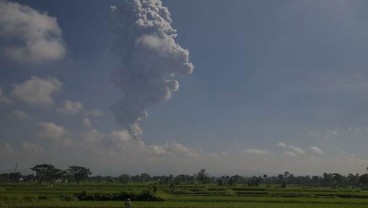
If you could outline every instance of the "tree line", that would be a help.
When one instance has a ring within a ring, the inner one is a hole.
[[[82,166],[69,166],[69,168],[65,170],[61,170],[50,164],[40,164],[30,168],[35,174],[23,175],[19,172],[5,173],[0,174],[0,182],[26,182],[49,183],[60,182],[58,183],[74,182],[78,184],[83,181],[88,180],[89,182],[106,183],[120,183],[124,184],[131,183],[151,183],[166,184],[170,186],[173,186],[185,184],[199,184],[203,185],[210,184],[216,184],[220,186],[231,186],[240,185],[253,186],[257,187],[263,184],[268,186],[273,185],[279,185],[284,188],[291,184],[314,187],[330,187],[334,188],[343,187],[353,187],[368,188],[368,174],[352,174],[344,175],[337,173],[325,173],[321,176],[297,176],[287,171],[276,176],[270,176],[266,175],[247,177],[238,175],[228,176],[211,176],[204,168],[192,175],[182,174],[175,176],[174,175],[152,176],[146,173],[135,175],[123,174],[117,177],[107,176],[92,176],[90,169]]]
[[[334,188],[343,187],[355,187],[368,188],[368,174],[352,174],[344,175],[336,173],[325,173],[321,176],[297,176],[287,171],[276,176],[270,176],[266,175],[247,177],[238,175],[214,177],[207,173],[206,169],[201,169],[198,173],[191,175],[183,174],[175,176],[171,175],[167,176],[151,176],[146,173],[130,176],[132,175],[124,174],[115,178],[111,177],[105,178],[94,178],[101,181],[105,179],[112,181],[110,182],[128,183],[155,182],[163,184],[168,184],[172,186],[184,184],[200,184],[204,185],[209,184],[216,184],[220,186],[231,186],[242,185],[249,186],[272,185],[278,185],[284,188],[290,184],[313,187],[330,187]]]
[[[50,164],[38,164],[31,168],[30,168],[35,174],[23,175],[19,172],[5,173],[0,174],[0,182],[32,182],[45,183],[64,182],[75,181],[78,185],[82,181],[88,178],[92,173],[88,168],[81,166],[69,166],[69,168],[65,170],[58,169],[54,165]]]

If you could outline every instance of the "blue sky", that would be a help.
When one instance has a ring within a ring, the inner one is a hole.
[[[327,0],[252,0],[248,1],[236,0],[227,1],[217,0],[179,0],[163,1],[163,6],[168,7],[172,20],[171,26],[177,30],[176,44],[189,51],[189,62],[195,66],[193,74],[176,76],[181,88],[172,92],[171,99],[148,106],[148,117],[139,120],[144,135],[136,139],[128,128],[117,123],[112,106],[125,96],[112,80],[113,72],[122,68],[121,57],[111,49],[116,43],[111,27],[112,5],[120,6],[123,1],[64,1],[60,2],[41,0],[37,1],[0,1],[0,37],[0,171],[12,171],[16,162],[25,173],[35,164],[51,163],[63,169],[70,165],[82,165],[90,168],[94,174],[117,175],[124,173],[176,174],[185,173],[192,174],[203,168],[213,175],[228,174],[252,175],[257,174],[278,174],[287,171],[296,174],[321,174],[325,172],[364,173],[368,164],[368,155],[365,148],[368,144],[368,114],[367,109],[368,93],[367,52],[367,1]]]

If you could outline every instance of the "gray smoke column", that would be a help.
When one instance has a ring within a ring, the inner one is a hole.
[[[172,28],[170,14],[167,8],[162,6],[161,0],[126,0],[119,6],[111,6],[112,16],[112,24],[111,26],[114,37],[112,50],[120,59],[122,66],[113,73],[112,80],[116,87],[120,88],[124,94],[123,99],[111,107],[115,115],[117,121],[122,127],[128,129],[137,138],[141,137],[142,131],[138,125],[138,121],[147,116],[147,109],[156,104],[164,102],[170,99],[173,92],[178,91],[179,87],[178,81],[174,79],[176,75],[187,75],[191,74],[194,68],[193,64],[189,62],[189,52],[174,41],[177,34],[176,30]]]

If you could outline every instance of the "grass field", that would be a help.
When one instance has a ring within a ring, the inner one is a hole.
[[[233,186],[221,186],[209,185],[205,186],[187,185],[172,187],[157,185],[155,188],[151,185],[139,184],[131,184],[127,185],[117,184],[82,184],[78,185],[66,184],[57,184],[52,187],[48,185],[30,184],[0,184],[0,208],[59,208],[63,207],[78,208],[117,207],[123,207],[124,198],[131,197],[133,207],[140,208],[231,208],[242,207],[249,208],[337,208],[343,208],[368,207],[368,191],[357,189],[306,188],[294,186],[290,186],[286,188],[273,187],[269,188],[263,187]]]

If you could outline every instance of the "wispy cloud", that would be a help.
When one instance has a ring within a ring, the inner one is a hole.
[[[287,147],[296,153],[301,154],[305,154],[305,152],[302,148],[291,145],[290,145]]]
[[[87,116],[96,117],[100,117],[105,116],[105,113],[102,112],[98,110],[91,110],[86,112]]]
[[[294,146],[295,145],[289,145],[285,143],[281,142],[279,142],[278,141],[277,146],[279,146],[287,150],[287,152],[286,153],[291,156],[297,156],[297,154],[305,154],[305,152],[302,148]]]
[[[91,120],[88,118],[84,118],[82,121],[82,123],[85,127],[92,128],[93,126]]]
[[[327,130],[324,135],[325,138],[333,136],[339,136],[339,133],[335,130]]]
[[[28,153],[33,154],[41,154],[45,152],[43,148],[43,147],[40,146],[40,145],[29,142],[23,142],[22,145],[22,149]]]
[[[73,115],[83,111],[84,109],[84,108],[81,102],[75,102],[68,100],[64,101],[64,102],[62,107],[58,108],[58,112],[63,113],[61,114]]]
[[[269,151],[267,150],[261,149],[247,148],[247,149],[242,151],[243,154],[259,155],[268,155],[269,153]]]
[[[297,154],[291,151],[286,151],[286,155],[293,157],[297,157]]]
[[[324,154],[322,150],[319,148],[315,146],[310,146],[310,149],[313,153],[321,155]]]
[[[25,112],[20,110],[16,110],[12,112],[11,117],[11,118],[21,121],[23,121],[29,118],[30,117],[29,114],[28,114]]]
[[[277,145],[278,146],[287,148],[285,147],[289,146],[287,145],[286,144],[282,142],[278,142]]]

